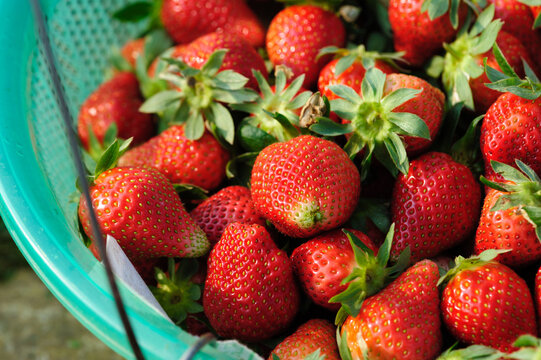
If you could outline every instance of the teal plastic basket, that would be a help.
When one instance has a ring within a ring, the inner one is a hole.
[[[18,247],[34,270],[55,296],[78,320],[100,339],[123,357],[133,358],[103,267],[83,245],[76,222],[76,204],[69,200],[75,189],[75,168],[45,62],[39,49],[29,0],[0,0],[0,55],[0,166],[0,213]],[[103,79],[108,66],[107,57],[113,45],[120,46],[137,32],[136,27],[111,21],[111,13],[128,1],[114,0],[42,0],[42,7],[47,17],[49,32],[72,114],[76,115],[81,104]],[[166,319],[121,283],[120,290],[138,341],[146,359],[179,359],[197,340]],[[239,358],[234,353],[208,345],[198,352],[196,359],[228,359]],[[242,351],[241,347],[232,346],[231,351]]]

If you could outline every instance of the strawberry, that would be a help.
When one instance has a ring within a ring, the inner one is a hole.
[[[497,91],[489,88],[484,84],[490,82],[484,71],[483,62],[486,57],[488,65],[497,70],[501,70],[492,50],[495,42],[510,65],[519,76],[524,76],[523,59],[531,66],[533,65],[528,50],[516,37],[502,30],[503,22],[499,19],[489,22],[494,16],[494,6],[490,5],[482,12],[468,32],[463,31],[459,37],[450,44],[445,44],[446,54],[442,59],[443,67],[442,80],[449,98],[453,104],[463,101],[467,107],[479,113],[485,113],[490,106],[501,94]]]
[[[266,36],[266,47],[269,58],[274,65],[284,65],[290,68],[296,77],[305,73],[304,86],[309,88],[316,82],[321,69],[331,59],[328,55],[317,58],[320,49],[329,46],[342,47],[345,43],[345,28],[341,21],[334,13],[316,5],[307,4],[290,6],[279,12],[271,21]]]
[[[541,259],[541,222],[535,214],[541,206],[541,180],[531,169],[518,160],[517,166],[521,171],[502,163],[493,162],[494,171],[504,176],[504,182],[492,182],[482,177],[482,182],[491,187],[486,195],[475,239],[474,253],[479,254],[488,249],[507,249],[511,251],[499,254],[496,260],[510,266],[515,266],[533,263]]]
[[[470,169],[463,165],[454,161],[450,155],[438,152],[429,152],[412,161],[407,175],[401,174],[397,178],[393,191],[391,205],[392,221],[396,223],[396,228],[394,240],[391,252],[391,256],[396,258],[408,245],[411,249],[413,261],[434,256],[456,245],[462,241],[474,231],[477,224],[481,199],[481,190]]]
[[[147,141],[140,145],[132,148],[125,153],[119,158],[118,162],[118,166],[144,167],[149,166],[154,166],[154,161],[156,150],[156,146],[159,139],[159,135],[151,138]]]
[[[345,233],[340,230],[334,230],[318,236],[297,247],[293,252],[291,256],[295,272],[303,289],[316,304],[332,310],[337,311],[340,307],[340,303],[328,303],[331,298],[347,289],[347,284],[342,284],[343,280],[352,273],[357,264],[355,257],[354,251]],[[377,247],[368,236],[357,230],[348,230],[352,233],[367,247],[376,254],[377,252]]]
[[[207,190],[212,190],[219,186],[225,177],[225,168],[229,158],[229,154],[209,132],[205,131],[202,137],[197,140],[191,140],[186,138],[185,133],[185,127],[181,125],[177,125],[169,128],[159,135],[155,145],[155,150],[153,166],[159,170],[173,183],[185,183],[192,184]]]
[[[454,38],[458,30],[457,22],[461,22],[467,12],[467,8],[461,3],[458,13],[459,20],[454,20],[454,24],[451,23],[450,16],[446,14],[440,14],[436,17],[430,16],[428,11],[423,11],[423,4],[426,0],[389,0],[388,12],[389,20],[393,34],[394,47],[395,51],[404,52],[403,60],[413,67],[420,67],[433,55],[442,47],[444,42],[448,42]]]
[[[327,360],[340,360],[337,345],[335,339],[335,327],[329,321],[321,319],[311,319],[303,324],[292,334],[287,337],[274,348],[267,360],[274,360],[275,355],[281,360],[301,360],[306,359],[310,355],[316,353],[320,356],[322,356]]]
[[[100,85],[84,102],[80,109],[77,128],[80,140],[85,149],[91,150],[91,137],[95,136],[99,143],[103,144],[106,134],[112,126],[116,127],[118,137],[125,139],[132,137],[135,144],[143,142],[155,134],[155,125],[152,116],[138,111],[143,101],[140,93],[137,79],[133,73],[127,72],[121,72],[114,75],[114,77]]]
[[[487,251],[480,255],[466,259],[460,256],[455,259],[456,266],[440,279],[440,283],[447,281],[442,295],[441,310],[444,323],[455,338],[467,344],[477,344],[489,346],[502,351],[507,352],[514,350],[512,344],[519,335],[526,334],[537,335],[537,329],[534,306],[532,296],[524,280],[508,267],[492,260],[497,253],[493,251]]]
[[[360,179],[358,170],[342,149],[333,142],[308,135],[304,135],[282,143],[275,143],[262,150],[257,157],[251,173],[251,193],[255,208],[281,232],[289,236],[304,238],[312,236],[324,231],[336,228],[346,222],[355,208],[360,192]]]
[[[429,260],[424,260],[415,264],[380,292],[366,299],[363,304],[357,317],[349,316],[344,323],[338,341],[342,358],[365,359],[398,359],[411,360],[433,359],[439,354],[442,344],[441,323],[439,313],[439,295],[437,284],[439,275],[437,265]],[[349,352],[350,357],[344,356]]]
[[[488,0],[487,4],[494,4],[495,8],[495,17],[504,21],[503,30],[517,37],[523,44],[527,46],[535,66],[534,71],[541,76],[541,48],[538,46],[531,46],[531,44],[537,44],[541,43],[541,31],[532,28],[535,19],[529,7],[517,0]]]
[[[211,251],[208,261],[208,269],[203,298],[204,311],[212,326],[220,336],[250,342],[269,338],[283,330],[291,323],[299,307],[299,292],[293,276],[293,272],[290,260],[284,252],[278,249],[267,231],[261,225],[233,223],[227,227],[221,238]]]
[[[361,95],[349,87],[342,85],[332,85],[328,88],[340,98],[331,101],[330,109],[343,119],[344,124],[340,125],[327,118],[319,118],[318,122],[310,126],[311,130],[321,135],[332,136],[347,134],[349,137],[344,149],[352,157],[362,151],[362,180],[366,178],[373,154],[393,174],[398,170],[404,174],[408,172],[409,161],[406,155],[418,154],[432,144],[432,139],[438,131],[443,118],[444,104],[444,96],[441,91],[424,80],[415,76],[395,73],[387,75],[377,68],[372,67],[366,71],[361,87]]]
[[[124,45],[121,49],[121,54],[128,63],[133,67],[135,67],[137,58],[143,53],[145,44],[145,38],[137,38],[139,39],[134,39],[127,42]]]
[[[320,54],[335,54],[335,58],[324,66],[319,75],[318,80],[318,88],[322,95],[326,96],[330,101],[339,97],[330,90],[329,86],[338,84],[347,86],[359,93],[361,92],[361,84],[366,71],[365,65],[376,67],[386,74],[390,74],[396,72],[393,60],[399,59],[399,54],[381,54],[374,52],[366,51],[364,45],[361,45],[354,49],[340,49],[336,47],[328,47],[321,50]]]
[[[541,98],[530,100],[521,97],[510,92],[501,95],[491,106],[488,110],[481,125],[480,146],[485,165],[485,177],[490,178],[495,175],[490,164],[492,160],[509,164],[513,164],[517,158],[532,168],[534,172],[541,173],[541,131],[541,125],[537,119],[541,119]]]
[[[194,209],[190,214],[194,220],[206,234],[211,244],[217,243],[225,229],[230,224],[236,222],[248,224],[258,224],[264,226],[266,221],[255,211],[251,198],[251,194],[248,188],[241,186],[229,186],[223,188],[218,192],[205,200]]]
[[[111,235],[117,240],[130,260],[136,262],[146,258],[169,257],[197,257],[206,253],[210,245],[204,233],[193,221],[183,206],[171,183],[159,172],[153,168],[114,167],[98,175],[90,189],[92,198],[92,205],[96,210],[97,218],[101,229],[104,235]],[[81,197],[78,213],[85,233],[95,242],[94,236],[91,230],[87,204],[85,198]]]
[[[259,71],[265,77],[267,77],[267,70],[263,59],[260,54],[241,37],[234,34],[214,32],[197,38],[186,46],[181,53],[181,59],[190,66],[199,69],[206,63],[213,52],[220,49],[226,49],[228,50],[221,66],[219,70],[232,70],[248,78],[249,80],[246,86],[253,89],[257,89],[257,83],[255,78],[252,74],[253,70]]]
[[[535,282],[534,287],[534,299],[536,307],[537,313],[538,318],[537,316],[539,326],[541,327],[541,266],[536,273],[535,279],[534,282]],[[541,333],[541,328],[538,328],[539,333]]]
[[[217,32],[236,35],[241,37],[252,46],[258,47],[263,45],[265,33],[264,29],[260,22],[252,11],[244,1],[234,0],[208,0],[204,2],[196,2],[189,0],[163,0],[161,11],[161,19],[165,28],[176,43],[187,43],[192,41],[199,37],[212,32]]]

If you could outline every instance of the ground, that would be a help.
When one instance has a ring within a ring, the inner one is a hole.
[[[50,292],[27,264],[22,256],[3,228],[0,220],[0,258],[4,259],[0,263],[0,335],[0,360],[50,360],[63,359],[106,360],[122,359],[98,339],[76,320],[58,301]]]

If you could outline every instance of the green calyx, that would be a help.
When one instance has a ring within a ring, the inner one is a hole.
[[[386,62],[395,68],[401,70],[396,61],[402,60],[404,52],[386,53],[381,53],[373,51],[367,51],[364,45],[358,46],[351,46],[347,48],[340,48],[333,46],[322,48],[318,54],[318,58],[322,56],[331,54],[335,56],[335,58],[339,58],[335,66],[335,76],[339,76],[351,66],[355,62],[362,62],[364,68],[367,69],[374,67],[376,60],[381,60]]]
[[[541,82],[527,63],[523,61],[524,70],[526,75],[524,79],[520,79],[519,77],[507,61],[497,44],[495,43],[493,47],[493,52],[496,60],[499,66],[502,70],[501,72],[487,65],[486,58],[484,61],[484,68],[487,76],[491,82],[486,84],[487,87],[501,92],[509,92],[525,99],[532,100],[541,97]]]
[[[478,63],[480,56],[490,50],[496,42],[497,36],[503,25],[502,21],[498,19],[492,21],[494,14],[494,5],[490,4],[477,18],[475,22],[466,33],[467,26],[463,28],[455,41],[450,44],[443,44],[446,51],[442,64],[442,81],[451,104],[462,102],[470,109],[474,109],[473,95],[468,80],[477,78],[483,74],[483,67]],[[430,75],[437,75],[436,71],[432,70]]]
[[[491,181],[481,175],[481,182],[488,186],[504,193],[496,202],[490,211],[504,210],[515,207],[518,207],[521,213],[534,227],[536,231],[537,238],[541,241],[541,180],[534,170],[520,160],[516,159],[515,161],[517,168],[511,166],[503,163],[492,160],[491,165],[495,173],[502,175],[504,179],[510,183],[497,182]]]
[[[505,250],[499,249],[484,250],[481,254],[467,258],[461,256],[457,256],[454,260],[455,266],[449,270],[446,274],[442,275],[439,280],[437,286],[448,283],[450,281],[458,274],[462,271],[470,269],[474,269],[478,267],[493,261],[499,254],[501,254],[511,251],[506,249]]]
[[[389,282],[396,277],[408,266],[410,257],[410,251],[409,247],[399,255],[397,262],[392,266],[387,266],[389,260],[392,241],[394,234],[394,224],[392,224],[386,237],[384,242],[379,249],[377,255],[370,249],[357,237],[352,233],[346,230],[343,230],[350,242],[355,256],[356,265],[350,274],[342,280],[342,284],[349,284],[346,290],[330,299],[329,302],[336,303],[341,303],[342,305],[336,316],[335,324],[340,325],[348,315],[357,316],[365,299],[375,294],[379,291]]]
[[[166,125],[161,128],[175,124],[184,124],[184,134],[188,139],[197,140],[203,135],[206,125],[219,140],[223,140],[229,144],[233,144],[235,133],[235,127],[231,113],[222,103],[235,104],[253,101],[258,97],[254,90],[244,88],[249,79],[232,70],[219,71],[227,50],[221,49],[212,53],[201,69],[196,69],[177,59],[163,58],[170,66],[158,76],[167,81],[175,88],[161,91],[151,97],[141,106],[140,111],[147,113],[158,113]]]
[[[138,23],[142,21],[146,21],[142,35],[144,35],[154,30],[163,28],[163,25],[161,21],[161,11],[163,0],[137,0],[124,6],[113,13],[112,17],[116,20],[126,23]]]
[[[202,305],[197,302],[201,296],[201,286],[193,282],[192,277],[198,272],[198,263],[196,259],[182,259],[176,271],[174,259],[170,258],[168,265],[168,275],[156,267],[155,274],[157,282],[157,287],[152,287],[151,291],[170,318],[178,325],[185,320],[188,314],[198,313],[203,311]]]
[[[298,135],[298,131],[293,127],[299,125],[299,117],[295,111],[305,105],[311,95],[311,91],[305,91],[299,94],[298,93],[302,86],[304,79],[304,74],[296,78],[289,84],[287,84],[286,70],[278,69],[276,73],[275,89],[273,90],[269,83],[259,71],[253,71],[254,75],[258,83],[261,95],[256,98],[254,102],[248,103],[235,104],[231,106],[234,110],[243,111],[251,115],[244,119],[242,124],[244,135],[240,134],[242,139],[251,135],[257,131],[244,128],[247,126],[258,128],[271,136],[280,142],[284,142]],[[276,114],[280,114],[281,118],[277,118]],[[282,121],[285,117],[286,123]]]
[[[428,11],[429,19],[433,20],[449,12],[449,17],[453,28],[457,28],[459,24],[459,8],[461,0],[425,0],[422,5],[421,12],[424,12]],[[467,3],[471,3],[468,0]]]
[[[384,96],[384,91],[386,76],[381,70],[373,67],[368,69],[362,82],[360,95],[351,88],[343,85],[330,85],[330,90],[341,98],[331,101],[331,110],[340,117],[351,122],[346,124],[338,124],[327,118],[320,118],[318,122],[310,127],[313,132],[327,136],[336,136],[351,133],[350,137],[344,148],[350,157],[355,157],[357,153],[364,149],[362,164],[361,179],[366,177],[373,153],[393,174],[398,170],[406,175],[410,166],[402,136],[410,136],[430,139],[429,126],[417,115],[405,112],[393,112],[394,109],[417,96],[421,90],[405,88],[398,89]]]
[[[292,217],[292,221],[299,226],[304,229],[310,229],[314,227],[318,223],[324,220],[324,216],[320,209],[319,204],[315,201],[311,201],[306,203],[300,203],[297,207],[293,213]]]

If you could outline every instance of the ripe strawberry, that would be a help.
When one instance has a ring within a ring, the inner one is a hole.
[[[407,175],[400,174],[396,181],[391,202],[392,221],[396,223],[396,230],[391,252],[391,256],[396,258],[408,245],[411,249],[413,261],[434,256],[458,244],[474,231],[477,224],[481,199],[480,187],[469,168],[453,160],[448,154],[436,152],[429,152],[412,161]]]
[[[139,84],[134,74],[129,72],[119,72],[111,79],[100,85],[85,101],[80,109],[77,126],[79,137],[85,149],[90,150],[90,135],[91,130],[99,142],[103,143],[106,133],[112,125],[116,125],[118,138],[127,139],[132,137],[135,144],[143,142],[152,136],[156,130],[152,116],[138,111],[143,101],[139,91]]]
[[[366,178],[373,154],[392,174],[398,170],[406,175],[409,162],[405,154],[411,155],[419,153],[430,145],[442,122],[444,109],[444,96],[441,91],[424,80],[415,76],[395,73],[387,75],[377,68],[372,67],[366,71],[361,88],[361,94],[344,85],[332,85],[328,88],[341,98],[331,101],[331,110],[341,117],[344,124],[338,125],[327,118],[320,118],[318,122],[309,128],[320,135],[333,136],[347,134],[349,137],[344,149],[352,157],[362,151],[362,180]]]
[[[351,215],[356,205],[360,192],[360,179],[358,170],[343,150],[335,143],[308,135],[294,138],[284,143],[275,143],[262,150],[257,157],[252,170],[251,185],[252,199],[256,209],[281,232],[289,236],[305,238],[342,225]]]
[[[441,323],[439,313],[439,295],[437,284],[439,275],[437,265],[429,260],[424,260],[415,264],[380,292],[366,299],[363,304],[359,313],[356,317],[349,316],[344,323],[341,330],[341,336],[338,341],[341,354],[350,352],[353,359],[396,359],[413,360],[434,359],[440,352],[442,346]]]
[[[504,176],[505,182],[497,183],[482,178],[483,182],[490,187],[486,195],[475,239],[474,253],[479,254],[488,249],[507,249],[512,250],[497,256],[496,260],[510,266],[515,266],[529,264],[541,259],[541,234],[540,225],[535,213],[541,206],[541,180],[533,171],[518,160],[517,166],[522,172],[508,165],[493,162],[494,171]]]
[[[505,352],[514,350],[512,344],[519,335],[526,334],[537,335],[537,329],[534,306],[532,296],[524,280],[508,267],[490,259],[496,254],[487,251],[479,256],[466,259],[459,256],[455,261],[457,265],[440,280],[440,282],[448,280],[442,295],[441,310],[444,323],[455,338],[467,344],[476,344],[489,346]]]
[[[204,201],[195,208],[190,214],[194,220],[206,234],[211,244],[217,243],[225,229],[230,224],[236,222],[247,224],[254,224],[265,225],[265,221],[255,210],[251,198],[250,190],[242,186],[229,186],[224,188]]]
[[[410,65],[414,67],[419,67],[422,65],[443,46],[443,43],[451,41],[455,36],[457,32],[458,26],[453,27],[448,14],[444,14],[433,19],[430,18],[429,13],[421,10],[424,0],[390,0],[388,10],[389,21],[393,32],[394,47],[395,51],[404,52],[403,59]],[[467,12],[467,8],[461,3],[459,10],[459,22],[464,18]]]
[[[177,125],[169,128],[159,135],[155,145],[155,153],[152,165],[159,170],[173,183],[186,183],[198,186],[207,190],[212,190],[219,186],[225,177],[225,168],[229,158],[229,154],[209,132],[205,131],[202,137],[197,140],[190,140],[185,137],[183,125]]]
[[[540,267],[537,272],[535,278],[534,299],[536,307],[538,324],[540,327],[538,330],[540,334],[541,332],[541,271],[541,267]]]
[[[262,340],[273,336],[286,328],[295,316],[299,307],[299,294],[294,278],[290,260],[284,252],[278,249],[265,228],[256,224],[247,224],[233,223],[227,227],[218,243],[213,247],[208,260],[208,269],[203,298],[204,311],[212,326],[220,336],[248,342]]]
[[[125,43],[121,50],[121,54],[128,63],[133,67],[135,67],[137,58],[143,53],[144,49],[145,42],[145,38],[139,38],[137,39],[131,40]]]
[[[354,251],[347,237],[342,230],[334,230],[318,236],[301,245],[294,250],[291,256],[295,272],[303,289],[314,303],[334,311],[338,311],[340,307],[340,303],[328,303],[331,298],[347,289],[347,284],[342,284],[343,280],[352,273],[357,264],[355,257]],[[357,230],[348,230],[360,239],[363,244],[375,253],[379,250],[369,237]]]
[[[257,47],[262,46],[264,41],[265,31],[259,20],[244,1],[234,0],[209,0],[202,2],[187,0],[163,0],[163,4],[161,10],[161,19],[165,28],[176,43],[187,43],[194,40],[198,37],[205,35],[212,32],[230,33],[241,37],[252,46]]]
[[[100,226],[104,235],[108,234],[114,237],[130,259],[135,262],[144,259],[162,257],[198,257],[208,251],[210,245],[204,233],[193,221],[183,206],[171,183],[157,170],[150,168],[116,167],[101,173],[95,180],[90,190],[94,206]],[[95,242],[94,236],[91,230],[87,204],[83,196],[81,198],[78,211],[80,220],[86,234]]]
[[[156,146],[159,139],[159,135],[151,138],[147,141],[140,145],[132,148],[125,153],[119,158],[118,162],[118,166],[143,167],[154,166],[154,161],[156,150]]]
[[[187,45],[181,52],[181,59],[189,65],[195,68],[200,69],[207,61],[213,52],[220,49],[228,49],[220,69],[221,71],[229,69],[233,70],[249,79],[247,87],[257,90],[257,82],[253,74],[253,70],[259,71],[265,78],[268,75],[264,61],[260,54],[241,37],[234,34],[215,32],[199,37]]]
[[[527,47],[530,52],[531,58],[536,66],[534,70],[538,75],[541,74],[541,48],[538,46],[532,46],[532,44],[537,44],[541,43],[541,31],[533,29],[533,25],[535,19],[528,5],[524,4],[517,0],[488,0],[487,5],[494,4],[495,8],[495,17],[501,19],[504,23],[503,30],[515,36]]]
[[[512,166],[517,158],[532,168],[534,172],[541,173],[541,125],[537,119],[541,119],[541,97],[534,100],[528,100],[509,92],[501,95],[488,110],[482,122],[480,140],[481,151],[485,165],[485,176],[490,179],[495,175],[490,164],[493,159]]]
[[[285,8],[274,17],[269,26],[266,36],[266,48],[271,62],[275,65],[284,65],[290,68],[296,77],[305,73],[304,87],[309,88],[316,82],[321,69],[331,59],[328,55],[316,59],[320,49],[329,46],[343,47],[345,43],[345,28],[341,21],[335,14],[316,5],[294,5]]]
[[[273,360],[275,355],[281,360],[301,360],[306,359],[308,355],[312,354],[317,351],[320,356],[324,356],[326,360],[340,360],[338,349],[335,339],[335,327],[329,321],[321,319],[311,319],[300,326],[294,333],[287,337],[275,347],[268,359]]]

